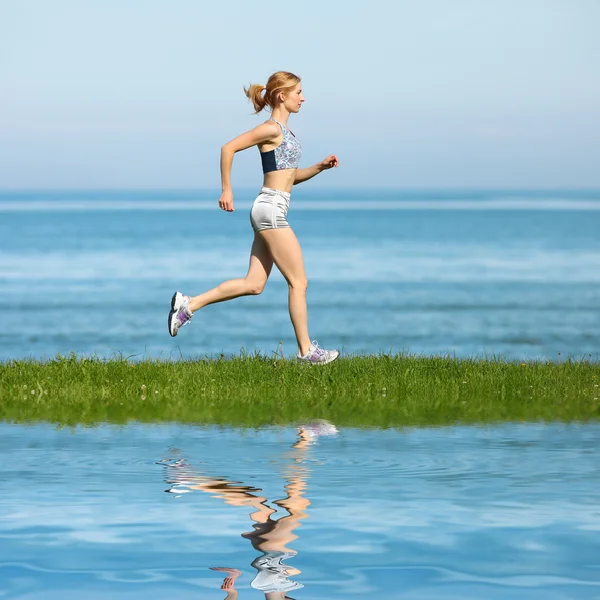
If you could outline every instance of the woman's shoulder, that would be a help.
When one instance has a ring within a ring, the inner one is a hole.
[[[280,132],[281,128],[277,121],[276,121],[271,118],[269,118],[261,124],[267,128],[271,129],[275,132]]]
[[[260,128],[260,130],[263,135],[267,135],[271,139],[278,138],[282,133],[282,128],[274,121],[269,119],[257,126],[257,129]]]

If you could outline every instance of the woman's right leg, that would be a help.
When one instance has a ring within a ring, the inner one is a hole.
[[[263,290],[271,271],[273,264],[273,258],[265,242],[259,234],[255,234],[254,241],[252,246],[248,274],[243,278],[229,280],[210,290],[191,299],[189,303],[189,310],[193,312],[210,304],[221,302],[245,295],[253,295],[260,294]]]
[[[270,229],[260,231],[278,268],[288,283],[289,293],[289,311],[296,337],[300,354],[305,355],[311,347],[311,343],[308,331],[307,303],[306,299],[307,281],[301,248],[296,236],[290,227]]]
[[[314,364],[326,364],[336,359],[340,354],[338,350],[325,350],[311,343],[308,331],[306,292],[308,285],[300,245],[293,231],[289,226],[259,231],[266,242],[275,263],[288,283],[289,295],[289,312],[296,336],[299,352],[299,358]]]

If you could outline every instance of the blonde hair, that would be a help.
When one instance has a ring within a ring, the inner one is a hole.
[[[251,84],[248,89],[244,88],[245,93],[252,103],[257,114],[267,106],[273,109],[275,105],[275,100],[279,92],[287,92],[293,89],[302,80],[291,72],[279,71],[272,74],[268,80],[266,86],[259,84]],[[265,92],[263,97],[262,91]]]

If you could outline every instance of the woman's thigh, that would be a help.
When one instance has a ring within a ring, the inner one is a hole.
[[[259,234],[255,234],[251,250],[248,272],[245,278],[257,283],[266,283],[272,269],[273,263],[273,258],[269,249],[264,239]]]
[[[263,238],[277,267],[290,285],[306,286],[306,277],[302,253],[300,245],[295,234],[291,228],[280,228],[263,230],[259,233]]]

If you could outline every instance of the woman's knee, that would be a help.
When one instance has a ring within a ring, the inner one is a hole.
[[[262,293],[265,287],[266,281],[256,280],[247,280],[246,282],[248,294],[253,295],[258,295]]]
[[[308,280],[304,277],[295,279],[288,281],[289,287],[295,290],[300,291],[306,292],[308,285]]]

